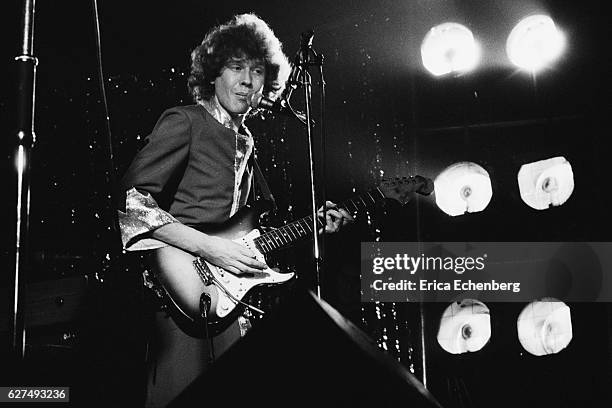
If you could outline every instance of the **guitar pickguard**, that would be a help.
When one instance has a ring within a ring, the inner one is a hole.
[[[217,317],[222,318],[229,314],[252,288],[259,285],[276,284],[285,282],[291,279],[295,275],[292,273],[280,273],[270,268],[257,273],[236,275],[198,258],[206,264],[210,273],[210,282],[215,285],[218,291],[218,299],[216,303],[214,313]],[[233,241],[248,248],[255,253],[258,260],[265,263],[265,256],[259,252],[253,243],[253,239],[261,234],[256,228],[243,237]]]

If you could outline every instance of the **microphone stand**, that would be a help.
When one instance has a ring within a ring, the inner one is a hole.
[[[296,57],[295,66],[300,66],[301,82],[304,88],[304,100],[306,121],[305,122],[307,132],[309,159],[309,170],[311,197],[312,215],[312,228],[315,264],[315,270],[316,274],[315,278],[317,297],[321,299],[321,288],[320,277],[322,273],[324,265],[323,253],[324,253],[326,217],[327,213],[325,195],[324,173],[321,174],[321,195],[323,202],[323,226],[321,236],[319,233],[316,199],[315,170],[312,128],[312,120],[311,97],[312,85],[308,68],[312,66],[320,67],[321,73],[323,64],[323,55],[319,56],[312,48],[312,39],[314,35],[314,31],[309,31],[302,34],[301,43],[301,48]],[[320,158],[324,164],[325,157]],[[322,147],[324,142],[322,133]],[[320,108],[323,110],[324,106]]]
[[[17,144],[14,156],[16,165],[17,187],[16,197],[17,203],[13,291],[12,316],[10,327],[11,349],[17,362],[21,362],[25,356],[25,318],[24,314],[25,292],[26,288],[25,283],[26,276],[29,266],[29,226],[30,204],[31,163],[32,151],[35,142],[34,123],[34,108],[37,59],[33,55],[33,44],[35,0],[24,0],[23,9],[21,54],[15,58],[18,65],[17,127]]]

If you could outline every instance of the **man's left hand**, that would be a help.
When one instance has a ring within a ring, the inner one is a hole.
[[[339,207],[334,203],[330,201],[326,201],[326,222],[325,233],[334,233],[340,230],[344,226],[354,221],[353,217],[344,209]],[[323,217],[323,208],[321,208],[318,213],[320,221]]]

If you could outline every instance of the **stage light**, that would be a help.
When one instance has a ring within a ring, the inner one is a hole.
[[[556,27],[553,21],[549,16],[543,15],[532,15],[521,20],[512,30],[507,40],[506,49],[507,55],[511,62],[520,68],[533,72],[540,70],[548,65],[560,56],[565,44],[565,40],[563,35]]]
[[[428,71],[437,76],[453,72],[464,72],[473,69],[477,64],[479,57],[479,49],[470,30],[461,24],[449,22],[433,27],[426,35],[421,46],[421,53],[423,64]]]
[[[478,351],[484,347],[491,337],[491,326],[489,309],[481,301],[470,299],[466,299],[460,302],[454,302],[446,308],[441,318],[437,336],[437,340],[441,347],[446,351],[453,354],[459,354]]]
[[[484,210],[490,201],[492,196],[492,190],[490,178],[486,170],[477,164],[470,162],[460,162],[450,166],[437,176],[434,182],[435,199],[438,206],[442,211],[449,215],[454,216],[462,215],[466,212],[478,212]]]
[[[551,206],[559,206],[566,202],[573,192],[574,186],[574,182],[572,168],[569,162],[563,157],[556,157],[549,159],[535,162],[522,165],[518,174],[518,181],[520,193],[522,200],[532,208],[539,210],[547,209]]]
[[[540,301],[535,301],[526,306],[518,317],[517,324],[517,329],[519,340],[524,349],[531,354],[539,356],[558,353],[568,346],[572,339],[572,335],[571,312],[569,307],[564,303],[555,299],[547,298]]]

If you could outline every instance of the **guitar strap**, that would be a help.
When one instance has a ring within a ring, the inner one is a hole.
[[[255,152],[253,152],[252,158],[254,174],[254,177],[258,186],[263,197],[271,203],[272,207],[272,211],[276,211],[277,207],[276,202],[272,193],[257,161],[255,157]]]

